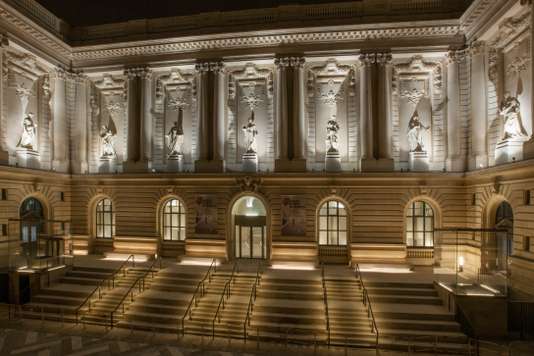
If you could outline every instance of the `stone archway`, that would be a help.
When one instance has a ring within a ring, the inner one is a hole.
[[[246,195],[239,198],[233,203],[231,211],[231,234],[232,238],[231,240],[230,257],[240,259],[268,259],[268,253],[267,210],[262,200],[253,195]]]

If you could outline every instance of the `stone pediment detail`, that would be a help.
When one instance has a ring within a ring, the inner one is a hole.
[[[242,69],[231,71],[229,77],[228,81],[229,95],[229,99],[235,99],[237,85],[247,86],[254,85],[259,81],[264,81],[266,85],[267,89],[267,94],[268,98],[273,98],[274,89],[273,74],[272,70],[265,68],[260,68],[252,63],[247,63]]]
[[[236,182],[240,187],[241,191],[246,192],[257,192],[262,182],[261,178],[254,177],[248,176],[246,176],[242,178],[236,178]]]
[[[493,47],[500,48],[507,46],[509,43],[518,37],[524,32],[527,31],[530,25],[530,11],[524,11],[519,14],[505,19],[499,25],[499,29],[498,34],[493,41],[488,44]]]

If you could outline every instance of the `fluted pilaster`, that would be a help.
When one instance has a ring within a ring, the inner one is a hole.
[[[465,167],[465,163],[463,157],[461,157],[460,124],[460,118],[461,114],[460,107],[460,86],[459,65],[465,58],[465,51],[461,50],[452,50],[448,52],[447,61],[447,154],[446,167],[447,171],[464,171]]]

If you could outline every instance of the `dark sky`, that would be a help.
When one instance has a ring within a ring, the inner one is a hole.
[[[151,18],[185,15],[214,11],[227,11],[258,8],[270,8],[282,5],[299,4],[313,4],[358,1],[357,0],[240,0],[123,0],[36,0],[42,5],[73,26],[93,25],[123,21],[132,19]]]

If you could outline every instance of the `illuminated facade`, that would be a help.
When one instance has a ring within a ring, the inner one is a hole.
[[[1,188],[7,190],[1,205],[0,223],[20,216],[19,208],[27,198],[37,198],[47,219],[70,220],[76,253],[127,253],[234,258],[255,258],[269,260],[404,262],[427,265],[436,263],[437,228],[494,228],[500,203],[507,202],[514,213],[510,265],[513,287],[534,294],[534,208],[531,199],[534,183],[532,32],[531,1],[448,1],[386,1],[395,19],[377,23],[375,16],[383,10],[372,0],[343,4],[281,9],[229,12],[216,19],[201,15],[97,26],[72,28],[32,1],[0,1],[0,109]],[[461,240],[462,268],[476,270],[485,257],[480,253],[481,239]],[[456,259],[446,248],[440,248],[440,262],[456,265]],[[200,23],[221,29],[210,34]]]

